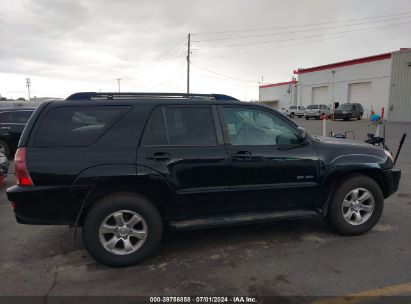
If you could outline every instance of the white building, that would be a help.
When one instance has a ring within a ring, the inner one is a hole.
[[[361,103],[365,109],[364,117],[368,117],[372,111],[380,114],[383,107],[385,118],[394,121],[404,121],[411,122],[411,49],[401,49],[400,51],[329,64],[315,67],[300,69],[293,72],[299,77],[296,86],[296,95],[294,99],[288,98],[295,105],[325,104],[335,108],[342,103]],[[268,101],[272,99],[279,99],[278,104],[282,105],[281,84],[260,86],[260,101]]]
[[[259,93],[259,101],[276,109],[279,110],[282,108],[287,108],[291,105],[295,105],[297,102],[297,83],[294,79],[293,81],[279,83],[271,84],[260,86]]]

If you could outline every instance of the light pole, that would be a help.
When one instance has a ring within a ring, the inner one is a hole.
[[[123,80],[118,77],[117,79],[118,85],[118,91],[120,94],[120,81]]]
[[[31,83],[30,78],[25,78],[26,82],[26,85],[28,89],[28,101],[29,101],[31,100],[30,95],[30,89]]]
[[[335,70],[332,70],[332,84],[331,82],[332,88],[331,86],[332,92],[332,121],[334,121],[335,104],[334,97],[334,84]]]

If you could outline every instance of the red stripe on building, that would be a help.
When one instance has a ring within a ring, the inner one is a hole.
[[[366,57],[335,63],[319,66],[310,68],[300,69],[294,71],[294,74],[300,74],[319,71],[324,70],[343,67],[353,65],[366,63],[376,61],[390,59],[391,57],[391,53],[387,53],[383,54]]]
[[[278,83],[270,84],[259,86],[259,88],[265,88],[279,86],[285,85],[296,84],[297,82],[296,80],[292,80],[294,81],[282,82]]]

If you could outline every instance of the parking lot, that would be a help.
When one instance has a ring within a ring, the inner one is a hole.
[[[0,240],[2,247],[0,258],[0,295],[34,295],[41,296],[64,295],[205,295],[298,296],[343,296],[355,294],[368,295],[411,295],[411,138],[407,138],[397,165],[402,169],[402,179],[398,192],[388,199],[380,222],[373,230],[365,235],[353,237],[344,237],[330,231],[321,219],[284,221],[261,225],[255,225],[186,232],[166,232],[164,240],[156,254],[142,263],[133,267],[114,269],[102,266],[89,257],[81,242],[81,232],[73,245],[72,230],[64,226],[30,226],[17,224],[4,190],[14,182],[12,173],[6,180],[0,194]],[[353,131],[357,140],[363,140],[371,129],[368,121],[328,122],[327,130],[336,132]],[[411,130],[411,123],[389,123],[386,128],[387,144],[395,153],[402,133]],[[322,121],[295,119],[311,134],[322,135]]]

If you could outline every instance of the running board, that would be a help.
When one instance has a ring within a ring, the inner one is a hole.
[[[259,223],[263,222],[287,219],[299,219],[319,216],[319,212],[311,209],[312,210],[296,210],[288,211],[266,212],[239,213],[235,214],[228,214],[224,216],[212,217],[207,217],[178,221],[171,221],[169,224],[172,229],[181,230],[190,230],[215,227],[246,224],[249,223]]]

